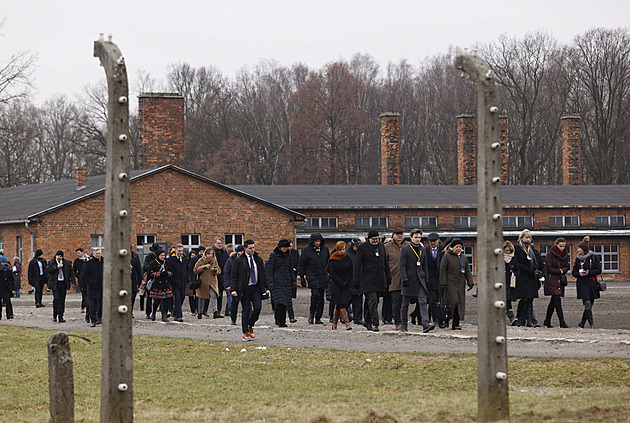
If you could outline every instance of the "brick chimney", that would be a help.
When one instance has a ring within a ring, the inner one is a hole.
[[[476,118],[471,115],[461,115],[457,117],[457,146],[458,168],[458,185],[476,185],[476,171],[477,141]]]
[[[508,118],[505,116],[499,116],[499,133],[501,148],[501,178],[503,186],[508,184]]]
[[[87,187],[87,168],[85,167],[76,167],[75,170],[75,191],[78,191]]]
[[[396,185],[400,183],[399,147],[400,145],[400,114],[388,112],[379,115],[381,126],[381,185]]]
[[[561,118],[562,157],[562,185],[581,185],[581,167],[580,120],[580,116],[566,116]]]
[[[154,168],[170,164],[180,167],[184,167],[184,99],[182,95],[175,93],[141,93],[139,97],[139,134],[140,156],[140,168],[145,169]]]

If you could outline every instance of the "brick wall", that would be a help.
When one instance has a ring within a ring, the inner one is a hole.
[[[458,171],[458,185],[476,185],[476,170],[477,164],[476,160],[477,154],[477,140],[476,117],[469,115],[461,115],[457,117],[457,149]]]
[[[87,183],[87,168],[85,167],[78,167],[76,168],[75,169],[75,189],[78,189],[82,187],[85,187]]]
[[[400,134],[400,113],[384,113],[379,116],[381,125],[381,185],[396,185],[400,183],[400,179],[399,175],[400,171],[399,158]]]
[[[140,154],[140,168],[145,169],[160,167],[167,164],[172,164],[184,168],[184,97],[178,94],[164,93],[145,93],[139,95],[139,132]]]
[[[580,116],[566,116],[561,118],[562,156],[562,185],[577,185],[581,184],[581,171]]]

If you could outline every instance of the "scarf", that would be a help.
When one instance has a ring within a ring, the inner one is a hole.
[[[510,263],[514,256],[514,252],[508,254],[506,253],[504,253],[504,259],[505,263]]]
[[[535,265],[537,262],[536,257],[534,253],[534,249],[531,244],[532,243],[527,243],[519,239],[518,244],[526,253],[530,258],[530,259]]]
[[[329,272],[330,261],[333,260],[342,260],[346,257],[346,253],[341,253],[337,251],[335,251],[330,257],[328,261],[327,266],[325,270],[327,272]]]
[[[590,251],[588,253],[584,255],[580,254],[578,254],[576,258],[580,261],[583,262],[585,262],[589,257],[593,255],[593,253],[594,252]]]

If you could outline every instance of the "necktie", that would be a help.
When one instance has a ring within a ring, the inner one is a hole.
[[[253,256],[249,256],[250,262],[251,279],[252,285],[255,285],[257,282],[255,268],[253,260]]]
[[[58,280],[62,280],[64,279],[63,272],[63,268],[59,268],[58,271],[59,272],[58,275]]]
[[[433,259],[436,259],[437,255],[437,249],[432,249],[432,255]]]

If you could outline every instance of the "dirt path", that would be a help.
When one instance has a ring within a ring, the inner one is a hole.
[[[423,334],[419,326],[410,325],[410,331],[405,334],[395,331],[393,325],[382,325],[380,333],[368,332],[362,327],[354,326],[353,330],[347,332],[341,324],[339,331],[331,331],[328,322],[324,325],[309,325],[307,321],[309,294],[307,289],[300,289],[295,306],[298,322],[286,328],[274,327],[271,305],[263,304],[263,312],[256,328],[257,339],[251,344],[307,348],[322,348],[376,352],[473,353],[477,352],[476,299],[469,293],[467,299],[467,317],[460,332],[438,328],[428,334]],[[597,301],[594,308],[596,330],[576,328],[582,312],[581,302],[575,299],[575,287],[570,285],[563,303],[570,329],[550,328],[530,328],[508,327],[508,354],[521,356],[588,357],[617,357],[630,358],[630,308],[627,303],[630,298],[630,282],[612,283],[601,299]],[[185,306],[184,323],[162,322],[146,320],[136,304],[133,332],[137,334],[235,342],[241,339],[240,316],[236,326],[230,324],[229,318],[215,319],[205,317],[199,320],[191,315],[186,301]],[[9,321],[5,319],[1,320],[1,324],[71,332],[101,331],[100,326],[91,329],[85,322],[84,316],[80,311],[80,295],[69,294],[67,300],[66,323],[52,323],[52,296],[46,295],[43,300],[47,307],[35,309],[33,295],[24,295],[18,299],[13,299],[15,319]],[[543,321],[548,298],[540,298],[535,301],[535,310],[539,320]],[[558,325],[555,316],[551,324]],[[324,313],[327,318],[328,303]]]

